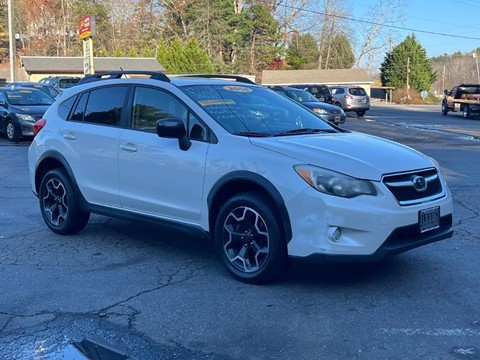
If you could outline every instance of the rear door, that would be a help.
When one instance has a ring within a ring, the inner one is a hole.
[[[92,203],[112,207],[120,207],[118,176],[118,147],[126,105],[129,86],[105,86],[85,92],[78,97],[70,114],[68,121],[65,121],[59,134],[63,137],[62,142],[66,146],[62,153],[68,160],[80,189],[86,200]],[[62,104],[59,104],[59,112],[62,112]],[[64,104],[71,100],[67,99]]]

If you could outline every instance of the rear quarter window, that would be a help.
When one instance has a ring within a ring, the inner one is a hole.
[[[74,104],[76,97],[77,96],[73,96],[62,102],[58,107],[58,116],[63,119],[65,120],[69,118],[68,117]]]

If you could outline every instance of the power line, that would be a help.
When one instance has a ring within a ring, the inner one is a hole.
[[[308,9],[298,8],[290,5],[280,4],[280,6],[293,10],[301,11],[318,15],[329,16],[350,21],[367,24],[374,25],[378,25],[384,27],[400,30],[404,30],[421,33],[435,35],[472,40],[480,40],[480,38],[476,37],[457,35],[436,32],[417,29],[399,26],[379,23],[371,21],[355,19],[355,18],[339,15],[332,14],[328,14],[318,11]]]

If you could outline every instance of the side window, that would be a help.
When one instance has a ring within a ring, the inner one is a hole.
[[[67,119],[70,112],[75,101],[76,97],[77,96],[73,96],[66,100],[61,103],[58,107],[58,113],[59,117],[65,120]]]
[[[85,110],[84,118],[84,122],[113,126],[119,126],[120,124],[122,113],[128,88],[125,86],[113,86],[96,89],[91,91],[88,100]]]
[[[177,108],[179,108],[180,103],[170,95],[160,90],[150,88],[138,87],[135,90],[133,103],[132,128],[138,130],[152,132],[156,132],[156,124],[157,120],[175,116],[180,117],[186,124],[186,119],[183,119]]]
[[[156,121],[170,117],[176,117],[181,119],[184,123],[187,129],[187,133],[192,139],[203,140],[207,140],[207,131],[205,126],[199,121],[197,117],[188,110],[189,109],[173,96],[163,91],[157,89],[142,87],[137,87],[134,94],[132,120],[132,128],[138,130],[156,133]]]

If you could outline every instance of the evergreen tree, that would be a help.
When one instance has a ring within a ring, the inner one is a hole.
[[[436,79],[436,74],[433,70],[431,65],[427,58],[425,50],[417,40],[414,34],[407,36],[405,40],[392,49],[392,51],[387,53],[383,63],[380,68],[382,85],[387,86],[392,86],[398,89],[406,87],[407,83],[407,71],[408,71],[410,87],[418,91],[429,90],[432,84]]]
[[[316,41],[314,37],[309,33],[304,34],[294,33],[290,38],[288,45],[287,54],[286,60],[288,65],[293,69],[317,69],[318,50],[318,46]]]
[[[332,45],[330,63],[328,69],[351,69],[355,61],[355,56],[352,49],[351,45],[347,37],[342,32],[334,37],[333,43]]]
[[[201,48],[195,38],[191,38],[185,45],[180,40],[176,39],[168,44],[163,40],[159,41],[157,59],[165,68],[167,72],[175,74],[196,73],[214,73],[214,67],[212,63],[209,59],[206,51]]]

